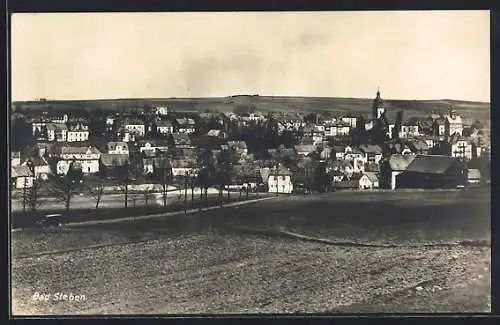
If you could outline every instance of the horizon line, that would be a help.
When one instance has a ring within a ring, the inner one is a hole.
[[[251,97],[284,98],[303,98],[334,99],[350,99],[369,100],[373,100],[374,97],[369,98],[365,97],[339,97],[317,96],[286,95],[270,95],[248,94],[234,94],[236,95],[218,96],[196,97],[138,97],[106,98],[90,98],[68,99],[60,98],[56,99],[40,97],[40,98],[24,100],[12,100],[11,104],[27,102],[42,102],[41,99],[44,99],[45,102],[60,102],[64,101],[68,102],[87,101],[120,101],[143,100],[149,101],[168,100],[174,100],[217,99],[222,99],[224,98],[229,99],[233,97]],[[432,99],[414,99],[392,98],[386,98],[382,97],[384,101],[444,101],[469,102],[474,103],[491,104],[492,101],[457,99],[448,98]]]

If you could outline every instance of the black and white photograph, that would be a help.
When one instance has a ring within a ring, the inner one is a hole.
[[[15,13],[10,16],[8,145],[10,282],[10,312],[11,316],[228,315],[306,315],[491,313],[491,187],[490,12],[486,10],[401,11],[304,11]]]

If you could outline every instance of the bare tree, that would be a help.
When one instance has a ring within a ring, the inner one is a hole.
[[[55,199],[64,203],[66,212],[69,212],[72,199],[75,193],[74,192],[79,180],[73,176],[71,170],[67,174],[62,176],[58,175],[54,175],[49,178],[49,195],[57,198]]]
[[[158,172],[157,174],[160,179],[161,188],[163,205],[166,208],[167,204],[168,187],[170,183],[171,173],[171,167],[170,163],[168,159],[164,157],[160,158],[156,158],[159,159],[158,164]]]
[[[45,182],[44,181],[41,177],[38,177],[34,179],[32,187],[27,191],[26,196],[27,203],[31,211],[34,212],[42,205],[42,201],[40,200],[40,196],[41,190]]]
[[[126,209],[128,208],[130,184],[132,183],[131,174],[131,170],[130,163],[128,162],[122,166],[119,173],[118,172],[118,177],[120,184],[120,189],[121,191],[124,195],[124,208]]]
[[[95,208],[98,209],[100,203],[103,195],[104,195],[104,185],[101,183],[99,183],[95,188],[91,188],[89,189],[89,193],[93,196],[96,201],[96,203]]]
[[[149,201],[152,197],[153,199],[153,189],[152,187],[149,187],[145,188],[142,194],[145,202],[145,206],[147,209],[149,205]],[[165,205],[165,202],[164,203]]]

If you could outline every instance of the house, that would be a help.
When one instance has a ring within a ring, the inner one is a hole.
[[[241,156],[245,156],[248,154],[248,150],[247,145],[245,141],[228,141],[227,143],[230,148],[236,152]]]
[[[107,145],[107,153],[110,154],[124,154],[128,155],[130,154],[128,144],[125,142],[108,142]]]
[[[171,134],[174,132],[174,128],[172,122],[168,121],[165,121],[161,120],[156,123],[156,131],[161,134]]]
[[[143,175],[152,175],[154,171],[154,158],[152,157],[146,157],[142,159],[143,173]]]
[[[24,162],[23,162],[22,166],[26,166],[29,167],[31,171],[35,178],[40,178],[44,180],[48,180],[48,175],[52,173],[49,163],[43,158],[39,156],[34,156],[36,157],[29,158]]]
[[[424,155],[429,153],[429,148],[428,143],[426,140],[420,139],[412,139],[408,141],[407,140],[407,144],[412,153],[418,154],[422,154]]]
[[[352,149],[344,154],[344,159],[353,161],[358,160],[360,160],[366,162],[365,159],[365,154],[358,148],[350,148]]]
[[[68,118],[69,119],[67,114],[65,114],[61,116],[54,116],[50,118],[51,122],[57,124],[63,124],[68,122]]]
[[[267,182],[268,184],[268,189],[269,193],[282,193],[291,194],[293,191],[293,185],[291,177],[292,176],[291,171],[281,165],[276,168],[270,169]]]
[[[455,188],[459,185],[465,185],[467,181],[467,173],[465,165],[457,159],[449,156],[431,155],[416,155],[405,171],[396,176],[396,184],[397,188],[423,188],[427,189],[440,188]]]
[[[342,136],[343,135],[348,135],[350,131],[351,125],[344,122],[334,122],[336,123],[326,126],[324,132],[325,132],[325,136],[330,137]]]
[[[17,166],[21,165],[21,153],[18,151],[14,151],[16,152],[11,152],[11,166]]]
[[[181,133],[175,133],[171,136],[173,137],[174,146],[177,148],[194,148],[193,142],[189,134]]]
[[[47,133],[47,140],[50,141],[64,142],[67,141],[67,134],[68,130],[66,125],[65,124],[55,123],[50,123],[46,125]]]
[[[378,177],[375,173],[369,172],[365,172],[361,177],[359,180],[359,188],[362,189],[375,189],[379,187],[379,182]]]
[[[333,149],[335,153],[335,158],[338,160],[344,160],[345,158],[345,154],[350,152],[352,151],[352,147],[348,146],[335,145],[333,148]]]
[[[333,149],[331,147],[325,146],[322,150],[320,154],[320,159],[324,161],[324,160],[328,160],[332,158],[333,156]]]
[[[164,106],[159,106],[161,107],[156,107],[155,110],[156,114],[159,115],[164,116],[168,115],[168,107]],[[170,133],[172,133],[171,131]]]
[[[11,166],[11,177],[13,184],[14,187],[18,189],[29,188],[33,187],[34,178],[32,172],[28,166]]]
[[[31,122],[32,126],[32,133],[34,137],[37,133],[40,134],[45,127],[50,123],[50,121],[43,119],[36,119],[38,120],[34,120]]]
[[[136,119],[126,119],[123,124],[124,129],[130,133],[141,137],[145,135],[145,131],[146,131],[144,122],[141,121]]]
[[[67,174],[70,164],[74,161],[80,164],[82,168],[82,172],[85,174],[99,173],[99,160],[101,153],[98,149],[92,146],[86,147],[72,147],[66,146],[61,148],[60,156],[61,160],[57,162],[56,170],[58,174]]]
[[[167,141],[163,140],[141,140],[137,142],[137,143],[139,147],[139,152],[150,151],[148,152],[154,151],[152,152],[161,151],[167,151],[169,147]]]
[[[447,134],[446,129],[446,119],[442,117],[438,118],[439,119],[434,120],[434,134],[438,136],[444,136]]]
[[[81,124],[80,123],[75,125],[70,125],[70,126],[67,131],[67,142],[71,142],[86,141],[89,139],[89,129],[87,125]]]
[[[316,146],[313,144],[304,143],[300,143],[296,145],[295,144],[294,148],[297,154],[297,155],[301,155],[306,156],[312,153],[316,150]]]
[[[467,173],[468,183],[471,184],[479,184],[481,181],[481,174],[479,170],[477,169],[468,169]]]
[[[457,114],[456,113],[452,108],[447,116],[446,114],[445,121],[445,135],[449,137],[455,134],[462,136],[463,130],[463,124],[461,116]]]
[[[196,124],[194,120],[191,118],[176,118],[174,122],[174,130],[176,133],[185,134],[189,134],[194,133],[196,128]]]
[[[378,164],[382,158],[383,152],[382,148],[378,145],[366,144],[359,146],[359,149],[364,156],[363,158],[365,162],[370,163],[374,163]]]
[[[130,163],[129,154],[106,154],[104,153],[100,155],[99,163],[100,161],[99,171],[102,178],[110,179],[117,178],[124,175],[128,172],[127,167]]]
[[[397,186],[396,181],[396,177],[404,171],[417,155],[412,155],[392,154],[390,157],[382,162],[380,168],[380,187],[390,189],[396,189]]]
[[[134,142],[136,137],[136,132],[134,131],[130,131],[125,129],[125,127],[120,127],[116,132],[116,137],[119,141],[124,142]]]
[[[473,146],[471,142],[464,138],[460,137],[451,141],[451,155],[452,157],[463,158],[469,160],[473,159]]]
[[[185,176],[186,174],[190,176],[196,176],[198,171],[195,161],[191,159],[179,158],[177,159],[172,159],[171,164],[172,176],[176,177],[177,176]]]
[[[417,136],[420,135],[418,125],[402,125],[399,133],[399,137],[401,138],[405,138],[413,136]]]
[[[345,116],[340,118],[340,121],[352,128],[355,128],[357,124],[357,117]]]
[[[223,131],[221,130],[211,129],[211,131],[210,129],[206,135],[210,137],[214,137],[216,138],[223,139],[227,138],[227,134]]]

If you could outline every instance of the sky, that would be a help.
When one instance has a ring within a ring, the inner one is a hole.
[[[274,96],[297,96],[373,98],[378,86],[385,99],[452,99],[490,102],[490,23],[488,11],[404,11],[352,12],[237,12],[215,13],[16,13],[11,18],[11,45],[12,101],[39,99],[80,99],[222,97],[241,94],[254,94]]]

